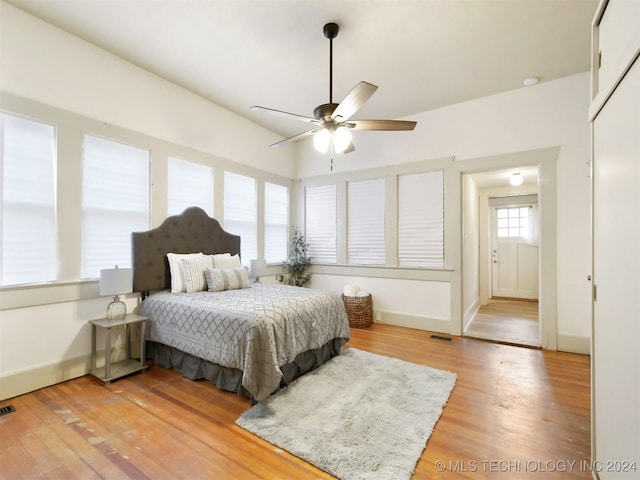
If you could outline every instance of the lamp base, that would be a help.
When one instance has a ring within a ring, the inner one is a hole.
[[[125,318],[127,313],[126,306],[124,302],[120,301],[119,295],[113,296],[113,301],[108,304],[106,312],[106,316],[107,320],[112,320],[121,319]]]

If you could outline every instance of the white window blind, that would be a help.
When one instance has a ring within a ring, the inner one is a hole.
[[[313,263],[324,263],[333,264],[337,263],[336,248],[336,225],[337,221],[336,204],[336,184],[329,185],[309,187],[305,188],[305,195],[306,241],[309,246],[308,253]]]
[[[209,216],[213,217],[213,172],[212,168],[205,165],[187,161],[172,157],[168,157],[168,215],[174,215],[182,213],[187,208],[193,206],[197,206],[203,209]]]
[[[385,183],[384,178],[366,181],[352,182],[347,183],[347,223],[348,263],[362,265],[385,265]]]
[[[89,135],[84,135],[83,150],[82,223],[82,251],[81,274],[82,278],[99,278],[99,270],[105,268],[112,268],[116,265],[123,267],[131,267],[131,232],[149,229],[149,151]]]
[[[0,213],[2,218],[0,285],[8,285],[43,282],[57,280],[56,183],[56,134],[54,126],[6,114],[0,114],[0,130],[2,137],[2,156],[0,160],[0,174],[2,178],[2,204]]]
[[[265,200],[264,205],[265,227],[264,249],[265,259],[268,263],[281,263],[287,258],[288,252],[288,233],[289,189],[285,186],[265,182]]]
[[[224,178],[224,226],[225,230],[241,237],[241,257],[243,265],[248,265],[250,260],[257,258],[257,205],[256,180],[253,178],[225,171]]]
[[[444,178],[442,170],[427,173],[404,175],[399,176],[398,192],[398,258],[400,266],[417,267],[444,268],[444,189],[443,182]]]

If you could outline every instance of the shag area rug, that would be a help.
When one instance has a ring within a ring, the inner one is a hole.
[[[294,382],[241,415],[236,422],[239,426],[343,480],[360,479],[409,479],[456,382],[454,373],[350,348],[317,369],[301,377]]]

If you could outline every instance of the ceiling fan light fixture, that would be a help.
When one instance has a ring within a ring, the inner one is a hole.
[[[324,35],[329,41],[329,102],[318,106],[314,110],[314,118],[255,105],[251,107],[252,110],[261,111],[309,123],[313,125],[311,129],[272,144],[271,147],[280,146],[290,142],[296,142],[313,137],[314,148],[324,154],[331,147],[331,153],[349,153],[356,150],[351,140],[351,129],[358,130],[389,131],[407,131],[414,130],[416,121],[384,120],[349,120],[379,88],[375,85],[362,81],[355,86],[340,103],[333,103],[333,48],[332,41],[337,36],[339,29],[338,25],[334,23],[327,23],[323,29]]]
[[[331,141],[331,134],[328,130],[323,128],[314,134],[313,139],[314,148],[321,153],[327,153],[329,145]]]
[[[513,186],[519,186],[523,183],[523,179],[522,175],[518,172],[517,173],[513,173],[510,177],[510,184]]]
[[[333,136],[334,148],[337,153],[341,153],[344,152],[351,142],[352,138],[352,134],[348,129],[344,127],[340,127],[334,132]]]

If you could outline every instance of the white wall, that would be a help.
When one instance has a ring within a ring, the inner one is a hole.
[[[591,269],[590,242],[590,182],[589,173],[590,145],[587,113],[589,104],[589,74],[583,73],[536,85],[425,112],[408,118],[418,122],[415,132],[354,132],[355,152],[335,158],[334,171],[358,170],[430,159],[453,156],[460,169],[464,171],[464,161],[552,147],[560,147],[556,165],[556,210],[555,235],[557,243],[557,289],[554,293],[557,300],[557,343],[559,349],[589,353],[588,340],[590,333],[590,285],[586,278]],[[305,178],[328,173],[328,160],[320,155],[307,142],[300,144],[299,178]],[[455,299],[461,286],[452,285],[451,298]],[[452,307],[452,321],[461,323]],[[451,265],[460,263],[459,259],[452,259]],[[335,277],[336,287],[342,279]]]
[[[341,276],[339,287],[330,275],[316,274],[312,278],[310,287],[343,293],[343,285],[358,285],[361,291],[371,293],[374,312],[374,318],[376,322],[387,323],[387,315],[393,314],[395,323],[412,328],[420,328],[425,323],[425,319],[437,323],[446,323],[450,317],[449,283],[425,280],[384,278],[360,276]]]
[[[291,178],[295,176],[294,148],[271,149],[267,146],[282,138],[278,135],[246,119],[72,35],[0,1],[0,53],[0,90],[125,128],[220,157]]]

